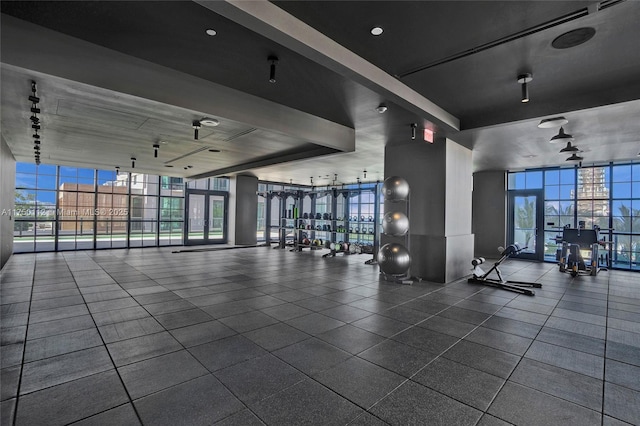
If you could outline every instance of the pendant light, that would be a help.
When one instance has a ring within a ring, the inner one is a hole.
[[[566,161],[576,161],[581,162],[584,158],[580,156],[579,156],[574,152],[570,157],[565,160]]]
[[[554,136],[550,139],[550,143],[555,143],[562,142],[560,143],[568,142],[572,142],[574,139],[572,135],[568,134],[565,133],[563,127],[561,127],[558,134]]]
[[[578,152],[579,150],[576,146],[572,146],[571,142],[569,141],[566,146],[560,150],[560,153],[569,152]]]

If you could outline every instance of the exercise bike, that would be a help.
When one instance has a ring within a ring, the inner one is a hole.
[[[473,276],[467,280],[470,283],[480,284],[495,287],[522,294],[531,296],[535,295],[534,291],[528,289],[531,288],[541,288],[542,284],[536,283],[504,280],[499,269],[499,265],[504,261],[511,256],[517,255],[528,247],[520,248],[517,244],[513,244],[504,249],[501,246],[499,249],[501,257],[498,261],[494,263],[493,267],[486,273],[480,268],[480,264],[484,263],[485,259],[481,257],[472,260],[473,270]],[[498,277],[498,280],[487,277],[495,270]]]

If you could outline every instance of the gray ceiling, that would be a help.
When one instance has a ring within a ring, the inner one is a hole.
[[[42,101],[43,161],[106,168],[118,165],[126,170],[131,156],[137,157],[136,170],[192,177],[250,172],[265,180],[326,184],[338,173],[338,182],[353,182],[368,170],[366,181],[383,178],[384,144],[410,142],[410,122],[434,129],[438,139],[446,137],[473,149],[474,171],[564,165],[566,156],[558,154],[560,147],[548,142],[558,129],[537,129],[538,120],[560,113],[570,120],[564,129],[575,136],[586,162],[635,159],[640,150],[640,48],[640,2],[539,1],[388,1],[285,1],[281,2],[157,1],[73,1],[2,1],[2,132],[18,161],[33,161],[31,133],[28,127],[30,80],[36,80]],[[587,26],[596,29],[595,37],[583,45],[561,50],[551,47],[552,39],[570,30]],[[220,126],[202,130],[200,140],[193,140],[192,120],[207,116],[220,119]],[[533,72],[529,104],[521,104],[518,73]],[[279,56],[275,84],[268,83],[269,54]],[[380,102],[390,106],[387,113],[380,115],[374,109]],[[377,24],[386,30],[375,38],[368,31]],[[162,142],[159,159],[153,157],[152,143]],[[215,28],[217,36],[205,36],[206,28]]]

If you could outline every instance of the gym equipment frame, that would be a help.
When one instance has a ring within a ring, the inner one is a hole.
[[[480,284],[498,288],[530,296],[534,296],[536,293],[528,288],[541,288],[542,284],[536,283],[504,280],[499,269],[499,265],[509,257],[518,254],[528,247],[521,248],[516,244],[512,244],[505,249],[499,248],[501,257],[498,261],[494,263],[493,267],[486,273],[480,268],[480,264],[484,263],[485,259],[481,257],[472,260],[473,270],[473,276],[467,280],[470,283]],[[495,270],[498,280],[487,277]]]
[[[562,248],[558,250],[556,257],[558,261],[559,271],[569,273],[574,277],[580,274],[595,276],[601,270],[608,270],[600,267],[600,260],[603,256],[599,255],[599,245],[605,245],[609,242],[599,239],[599,234],[600,228],[596,227],[592,229],[576,228],[565,227],[562,231]],[[581,251],[590,251],[589,262],[584,261]],[[605,253],[606,261],[608,261],[608,253]]]

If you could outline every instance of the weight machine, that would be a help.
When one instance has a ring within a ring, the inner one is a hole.
[[[595,225],[593,229],[575,228],[571,228],[567,227],[563,228],[561,240],[563,247],[556,252],[556,259],[558,262],[560,272],[565,272],[569,273],[574,277],[579,274],[595,276],[601,270],[607,270],[600,267],[600,263],[608,264],[608,253],[599,254],[600,245],[608,244],[608,242],[600,239],[599,234],[600,228]],[[589,251],[589,260],[585,261],[582,251]]]
[[[494,263],[493,267],[486,273],[481,269],[480,265],[486,261],[483,257],[472,259],[473,271],[473,276],[467,280],[470,283],[480,284],[495,287],[522,294],[532,296],[536,294],[530,288],[541,288],[542,284],[536,283],[504,280],[499,269],[499,265],[509,257],[517,255],[528,247],[520,248],[517,244],[513,244],[504,249],[501,246],[499,249],[501,257],[498,261]],[[487,277],[495,270],[498,280]]]

